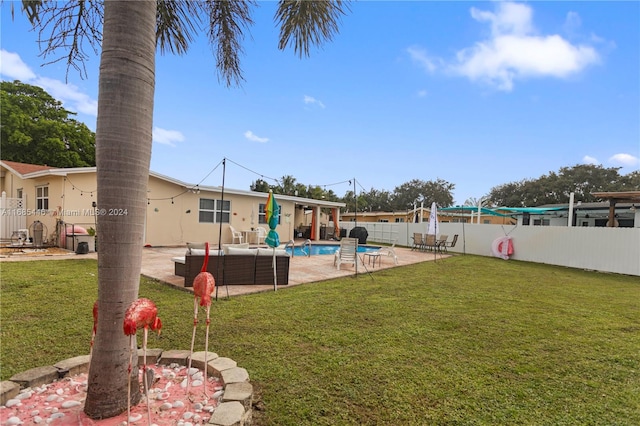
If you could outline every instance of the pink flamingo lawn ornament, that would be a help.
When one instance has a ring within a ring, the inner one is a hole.
[[[95,340],[96,332],[97,332],[98,310],[98,302],[97,299],[94,303],[93,308],[93,324],[92,335],[90,344],[89,363],[90,363],[92,357],[92,353]]]
[[[133,353],[133,338],[136,334],[138,329],[144,328],[143,347],[143,376],[145,393],[147,400],[147,404],[148,424],[151,424],[151,417],[148,391],[149,387],[147,379],[146,355],[148,332],[149,327],[160,334],[162,323],[160,319],[157,315],[157,307],[151,300],[144,298],[140,298],[130,304],[125,313],[123,328],[125,335],[130,336],[130,353],[128,371],[128,412],[127,423],[130,423],[131,411],[131,377]]]
[[[208,397],[206,388],[208,367],[207,363],[209,331],[210,323],[210,315],[211,297],[215,289],[215,280],[212,274],[207,271],[209,256],[209,242],[205,243],[205,256],[200,273],[195,277],[193,285],[194,295],[194,321],[192,338],[187,376],[187,395],[189,391],[190,379],[189,371],[191,368],[191,363],[193,352],[197,325],[198,323],[198,298],[200,302],[199,305],[205,307],[207,316],[206,323],[205,348],[204,385],[204,396]]]

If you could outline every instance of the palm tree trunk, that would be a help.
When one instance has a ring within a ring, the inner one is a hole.
[[[148,1],[105,1],[102,51],[100,66],[96,147],[98,204],[97,231],[100,237],[100,251],[98,257],[98,327],[89,374],[85,413],[95,419],[112,417],[126,411],[129,355],[129,338],[123,333],[123,319],[126,308],[138,297],[147,197],[147,189],[151,152],[155,73],[156,29],[156,0]],[[136,366],[133,367],[132,403],[138,403],[140,396]]]

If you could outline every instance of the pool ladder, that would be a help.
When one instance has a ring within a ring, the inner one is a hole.
[[[311,241],[312,240],[308,239],[307,240],[299,246],[303,249],[302,250],[306,252],[306,256],[309,257],[311,256]],[[291,247],[292,258],[295,254],[295,244],[294,240],[289,240],[285,246],[285,250],[287,247]],[[308,247],[305,251],[304,247],[306,246]]]

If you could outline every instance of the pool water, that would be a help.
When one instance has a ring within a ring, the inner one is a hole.
[[[338,244],[318,245],[311,244],[310,248],[312,257],[314,255],[333,255],[338,250],[340,246]],[[309,247],[308,245],[303,246],[305,247],[296,246],[294,250],[294,256],[307,256]],[[357,252],[361,253],[379,250],[381,248],[377,246],[360,246],[359,244]],[[291,247],[287,247],[286,250],[291,255]]]

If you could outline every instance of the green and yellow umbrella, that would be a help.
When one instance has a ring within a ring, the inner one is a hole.
[[[276,262],[275,249],[280,245],[279,236],[276,230],[279,221],[280,209],[279,205],[277,204],[272,191],[270,189],[265,208],[265,218],[269,227],[269,231],[265,240],[265,241],[268,246],[273,248],[273,261],[274,283],[274,290],[277,290],[277,281]]]

